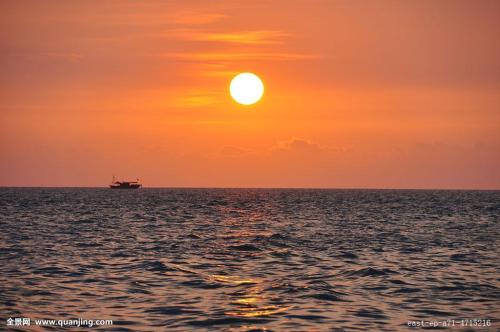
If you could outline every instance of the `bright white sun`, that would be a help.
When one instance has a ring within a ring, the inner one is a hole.
[[[237,102],[244,105],[250,105],[258,102],[261,98],[264,92],[264,86],[260,78],[256,75],[252,73],[248,72],[244,72],[237,75],[233,78],[230,84],[229,88],[231,97]]]

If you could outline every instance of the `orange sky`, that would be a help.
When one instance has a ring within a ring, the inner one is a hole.
[[[1,1],[0,10],[0,186],[106,186],[114,173],[119,178],[141,179],[145,186],[450,188],[500,188],[500,1],[279,1]],[[240,106],[230,99],[227,87],[234,74],[245,70],[257,73],[267,86],[263,100],[252,106]]]

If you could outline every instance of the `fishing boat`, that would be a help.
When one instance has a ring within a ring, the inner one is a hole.
[[[141,187],[143,185],[141,184],[140,184],[138,179],[135,180],[137,181],[117,181],[113,175],[113,179],[111,184],[109,187],[112,189],[137,189]]]

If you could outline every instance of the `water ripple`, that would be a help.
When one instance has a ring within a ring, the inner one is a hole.
[[[482,318],[499,322],[500,274],[498,259],[500,244],[500,191],[413,191],[367,190],[149,189],[134,191],[112,191],[104,189],[26,189],[0,188],[0,195],[0,267],[0,318],[19,317],[60,319],[75,318],[111,319],[116,323],[108,331],[190,331],[194,329],[234,331],[319,331],[368,330],[385,331],[406,330],[408,320],[434,320]]]

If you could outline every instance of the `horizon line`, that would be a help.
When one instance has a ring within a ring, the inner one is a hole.
[[[281,190],[384,190],[417,191],[500,191],[500,188],[448,188],[428,187],[416,188],[394,187],[270,187],[228,187],[206,186],[201,186],[197,187],[191,186],[173,186],[157,187],[153,186],[147,187],[144,186],[139,189],[207,189],[234,189]],[[56,189],[109,189],[109,186],[6,186],[0,185],[0,189],[9,188],[17,188],[21,189],[25,188]]]

